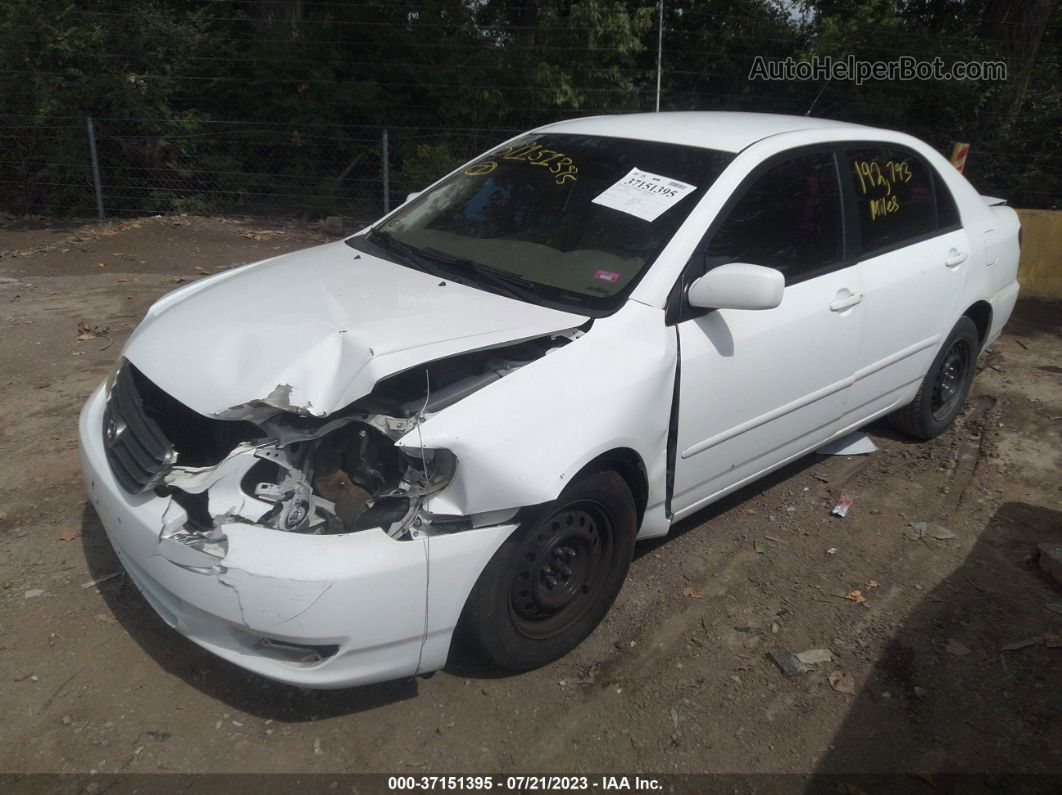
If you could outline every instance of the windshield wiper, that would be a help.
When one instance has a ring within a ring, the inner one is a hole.
[[[367,237],[370,242],[394,254],[401,256],[409,265],[432,275],[441,277],[446,276],[433,263],[438,259],[428,255],[415,247],[396,239],[391,233],[373,229]]]
[[[391,233],[372,229],[368,236],[369,241],[390,252],[397,254],[413,267],[442,278],[455,278],[459,281],[464,280],[484,286],[515,299],[538,305],[544,304],[549,299],[541,293],[547,292],[558,300],[580,305],[585,297],[575,292],[538,283],[520,275],[488,266],[470,259],[449,254],[430,247],[418,248],[396,239]]]
[[[440,254],[439,260],[455,265],[461,265],[472,269],[475,273],[512,297],[540,305],[545,303],[549,300],[575,304],[581,306],[587,296],[571,290],[537,282],[515,273],[495,268],[467,259]],[[430,249],[424,250],[435,257],[437,253]]]
[[[476,281],[485,281],[494,288],[513,298],[536,304],[542,304],[544,300],[536,291],[537,283],[519,275],[490,267],[470,259],[427,248],[417,250],[420,255],[453,268],[461,268],[472,271],[480,278]],[[456,275],[462,275],[457,270]]]
[[[536,290],[537,283],[518,275],[486,266],[479,263],[468,261],[469,265],[476,274],[512,297],[532,303],[541,305],[545,300]]]

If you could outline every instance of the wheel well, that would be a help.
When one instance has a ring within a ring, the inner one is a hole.
[[[990,329],[992,313],[991,305],[985,301],[978,301],[967,309],[964,313],[964,316],[970,317],[977,328],[981,346],[983,347],[988,335]]]
[[[616,448],[598,456],[581,469],[574,479],[593,471],[606,469],[615,471],[623,478],[631,492],[637,509],[638,528],[640,527],[646,508],[648,496],[648,487],[647,476],[644,464],[637,453],[629,448]]]

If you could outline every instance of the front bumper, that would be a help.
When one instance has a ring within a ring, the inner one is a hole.
[[[80,416],[80,452],[85,486],[113,547],[131,579],[163,620],[189,639],[230,662],[274,680],[309,688],[338,688],[391,680],[436,670],[445,664],[453,629],[476,578],[515,525],[503,525],[397,542],[381,530],[323,536],[289,533],[250,524],[232,523],[221,526],[229,545],[215,566],[185,554],[186,550],[163,542],[163,529],[181,510],[171,499],[149,492],[132,496],[116,482],[105,455],[102,427],[104,400],[102,385],[88,400]]]

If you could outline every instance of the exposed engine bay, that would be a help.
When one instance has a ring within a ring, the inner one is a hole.
[[[200,415],[165,393],[126,361],[111,379],[104,421],[104,435],[112,470],[125,489],[133,493],[152,490],[180,507],[162,534],[175,539],[187,538],[223,540],[217,528],[226,523],[249,523],[286,532],[313,534],[338,534],[380,528],[396,539],[414,538],[420,533],[447,532],[472,526],[460,517],[435,517],[427,509],[427,500],[449,484],[459,463],[450,451],[394,444],[430,416],[583,334],[576,330],[504,347],[462,354],[399,373],[378,383],[369,395],[325,419],[281,410],[263,401],[236,407],[217,418]]]

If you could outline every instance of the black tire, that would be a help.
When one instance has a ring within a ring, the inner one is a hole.
[[[637,528],[637,511],[631,492],[622,477],[611,471],[598,471],[568,485],[559,498],[519,528],[502,545],[484,569],[465,604],[459,633],[479,656],[501,668],[516,671],[535,669],[561,657],[579,645],[604,618],[621,588],[630,566]]]
[[[908,435],[925,440],[939,436],[948,428],[962,409],[973,380],[980,343],[977,327],[969,317],[963,316],[950,333],[928,371],[913,402],[889,415],[890,423],[898,430]]]

